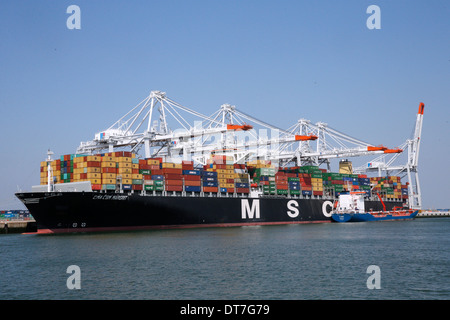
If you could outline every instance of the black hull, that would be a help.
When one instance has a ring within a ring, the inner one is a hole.
[[[37,222],[39,231],[58,232],[80,232],[122,230],[230,226],[277,224],[315,223],[332,222],[331,213],[333,201],[329,199],[310,199],[279,197],[248,198],[244,197],[202,197],[180,196],[146,196],[134,194],[83,192],[66,192],[40,193],[17,193],[16,195],[26,206]],[[377,201],[366,201],[366,208],[376,210],[382,210],[382,204]],[[401,206],[402,202],[387,202],[386,206],[388,210],[395,206]]]

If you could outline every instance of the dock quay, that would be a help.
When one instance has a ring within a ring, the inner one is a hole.
[[[18,233],[31,232],[36,232],[37,230],[37,224],[35,220],[14,220],[12,221],[0,221],[0,234]]]
[[[437,217],[450,217],[450,210],[422,210],[422,211],[418,213],[417,218]]]

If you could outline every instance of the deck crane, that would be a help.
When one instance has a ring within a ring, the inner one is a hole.
[[[144,145],[145,158],[160,156],[171,158],[196,159],[200,164],[205,164],[211,153],[226,153],[234,156],[235,162],[249,158],[253,155],[258,153],[261,146],[274,145],[295,141],[315,139],[315,136],[303,136],[284,132],[283,137],[260,138],[251,125],[241,118],[252,120],[260,125],[275,132],[283,130],[253,118],[239,111],[235,107],[228,104],[223,104],[218,111],[209,116],[204,115],[180,104],[168,98],[164,92],[158,91],[152,91],[149,96],[142,101],[108,128],[96,134],[93,140],[81,143],[77,150],[78,154],[89,154],[98,153],[105,149],[111,152],[116,148],[128,147],[136,153]],[[169,122],[169,114],[178,128],[174,130],[170,129]]]
[[[76,153],[94,154],[106,149],[111,153],[115,148],[126,147],[137,153],[143,145],[145,158],[160,156],[171,158],[193,159],[201,164],[205,164],[211,153],[231,155],[235,163],[253,158],[265,159],[277,161],[282,165],[295,161],[297,165],[312,163],[319,165],[333,158],[358,156],[378,153],[401,152],[380,146],[377,147],[344,134],[321,122],[314,125],[309,120],[301,119],[292,127],[285,130],[253,117],[229,104],[224,104],[209,117],[173,101],[162,91],[152,91],[148,96],[107,129],[96,134],[93,140],[81,143]],[[175,121],[176,130],[170,129],[169,116]],[[314,141],[318,142],[315,149],[309,144]]]
[[[397,148],[392,150],[407,150],[407,158],[405,164],[395,165],[396,161],[399,162],[400,154],[401,153],[387,152],[369,162],[364,166],[358,167],[353,171],[360,173],[373,172],[377,172],[380,177],[382,174],[389,175],[406,176],[408,181],[408,200],[410,208],[415,209],[421,209],[422,205],[421,192],[418,170],[418,165],[421,137],[425,104],[421,102],[418,109],[414,130],[412,138],[408,139],[401,145]]]

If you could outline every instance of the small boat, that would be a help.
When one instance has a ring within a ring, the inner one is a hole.
[[[339,196],[339,201],[335,203],[332,215],[333,222],[355,222],[378,221],[384,221],[403,220],[414,219],[418,213],[418,210],[414,210],[400,207],[395,207],[391,210],[387,211],[381,197],[378,195],[383,206],[384,210],[382,211],[365,211],[364,204],[364,192],[351,192],[348,194],[343,194]]]

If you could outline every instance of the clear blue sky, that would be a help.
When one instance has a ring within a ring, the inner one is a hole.
[[[45,159],[47,149],[51,148],[57,156],[75,152],[80,142],[92,139],[95,133],[108,127],[153,90],[165,91],[172,99],[205,114],[212,114],[222,103],[229,103],[248,113],[283,128],[289,127],[299,118],[325,122],[336,129],[370,143],[396,147],[410,137],[420,101],[426,104],[420,160],[420,172],[424,207],[449,208],[450,154],[449,150],[450,64],[450,1],[334,1],[194,0],[134,1],[97,1],[74,0],[46,1],[1,0],[0,5],[0,118],[1,146],[0,169],[0,209],[23,208],[13,195],[18,189],[27,190],[39,182],[39,162]],[[381,30],[370,30],[366,27],[367,7],[374,4],[381,8]],[[81,8],[81,30],[68,30],[66,8],[74,3]]]

